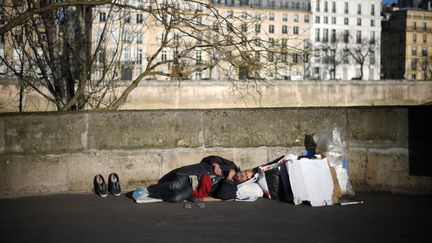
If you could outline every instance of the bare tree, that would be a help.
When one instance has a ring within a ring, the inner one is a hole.
[[[373,39],[357,37],[355,44],[346,44],[344,50],[346,54],[352,57],[356,64],[360,65],[360,74],[358,79],[363,80],[364,72],[364,68],[366,64],[374,65],[376,61],[376,54],[378,49],[379,51],[379,46],[377,42]]]
[[[5,42],[11,49],[2,57],[2,62],[6,63],[11,76],[22,77],[23,87],[29,87],[56,105],[58,110],[99,109],[99,108],[118,109],[125,103],[128,96],[143,80],[161,77],[179,80],[192,78],[193,74],[198,76],[205,70],[209,70],[211,76],[215,69],[222,70],[225,74],[224,78],[240,79],[250,81],[264,80],[262,72],[270,67],[274,72],[300,62],[298,56],[305,56],[302,48],[288,47],[278,41],[260,40],[257,33],[248,30],[260,23],[261,19],[250,16],[233,16],[220,11],[207,1],[189,0],[150,0],[146,1],[106,0],[57,1],[45,0],[38,1],[28,0],[17,6],[14,2],[6,2],[0,10],[6,25],[0,26],[0,33],[5,35]],[[22,58],[15,60],[9,57],[14,50],[22,50]],[[263,63],[261,58],[269,53],[274,56]],[[11,37],[20,32],[21,41]],[[18,62],[23,66],[20,70],[16,68]],[[146,49],[138,47],[141,43],[145,44]],[[147,36],[156,36],[156,39],[150,40]]]
[[[320,47],[323,63],[326,64],[326,67],[328,71],[331,80],[332,79],[336,79],[336,72],[339,65],[343,63],[346,57],[346,51],[344,51],[345,42],[344,41],[344,35],[340,35],[336,36],[336,34],[332,33],[329,41],[321,44]]]

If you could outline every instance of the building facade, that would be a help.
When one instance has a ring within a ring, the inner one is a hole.
[[[327,80],[328,79],[340,79],[344,80],[357,79],[380,80],[380,55],[379,48],[381,32],[381,18],[380,14],[381,4],[379,0],[327,0],[312,0],[311,2],[312,22],[313,20],[310,39],[314,52],[314,56],[311,60],[311,71],[313,79]]]
[[[432,80],[432,11],[418,8],[403,8],[392,12],[390,17],[383,25],[383,39],[382,50],[383,74],[385,79],[427,80]]]
[[[335,79],[366,79],[375,80],[380,79],[380,52],[379,47],[381,37],[380,12],[381,4],[379,0],[236,0],[215,0],[199,2],[187,2],[179,0],[138,0],[124,2],[134,7],[126,9],[116,9],[109,5],[96,6],[92,8],[92,19],[91,36],[92,42],[91,79],[99,83],[111,80],[128,82],[141,77],[148,79],[211,79],[215,80],[238,79],[282,79],[291,80],[318,79],[322,80]],[[173,15],[185,23],[170,26]],[[0,55],[6,56],[6,48],[1,48]],[[241,33],[246,40],[238,39],[237,33]],[[0,71],[7,68],[3,64]]]

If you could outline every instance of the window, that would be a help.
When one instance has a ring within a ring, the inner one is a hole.
[[[427,47],[423,47],[422,50],[422,56],[425,57],[427,56]]]
[[[371,38],[370,42],[371,44],[375,44],[375,32],[371,32]]]
[[[417,59],[413,59],[411,64],[412,70],[416,70],[417,69],[417,65],[418,61]]]
[[[305,23],[309,23],[309,15],[305,15],[304,17],[304,21]]]
[[[344,18],[344,23],[345,25],[349,25],[349,18]]]
[[[247,19],[247,13],[245,12],[241,12],[241,18],[243,19]]]
[[[293,62],[295,63],[298,63],[299,58],[299,54],[295,53],[294,53],[292,57],[293,58]]]
[[[427,43],[427,34],[423,34],[423,42],[426,43]]]
[[[361,20],[363,19],[359,18],[357,20],[357,25],[360,26],[361,26],[362,22],[361,24],[362,21]]]
[[[137,14],[136,17],[136,23],[139,24],[143,23],[143,15],[141,14]]]
[[[99,22],[105,22],[106,20],[106,13],[104,12],[100,12],[99,15]]]
[[[227,19],[228,18],[233,18],[233,10],[230,10],[226,12]]]
[[[201,80],[202,78],[202,72],[201,71],[197,71],[196,73],[195,71],[195,80]]]
[[[294,22],[299,22],[299,16],[300,15],[296,14],[294,16]]]
[[[323,20],[324,24],[328,24],[328,17],[326,15],[324,18],[324,22]]]
[[[274,56],[272,52],[268,52],[268,60],[269,62],[273,62],[274,60]]]
[[[375,26],[375,22],[372,18],[371,22],[371,26],[374,27]]]
[[[324,3],[324,12],[328,12],[328,3],[326,0]]]
[[[324,29],[323,32],[323,40],[322,41],[326,43],[327,41],[328,43],[328,29]]]
[[[143,37],[144,39],[143,33],[138,33],[137,36],[136,43],[138,44],[142,44],[143,42]]]
[[[249,0],[240,0],[240,6],[248,6],[249,4]]]
[[[274,13],[269,13],[269,19],[270,21],[274,21]]]
[[[288,29],[286,25],[283,25],[282,28],[282,34],[287,34],[288,33]]]
[[[124,51],[124,59],[122,60],[126,61],[129,61],[130,59],[130,49],[129,48],[125,48]]]
[[[375,51],[371,50],[370,52],[370,56],[369,59],[371,60],[369,60],[371,65],[375,65],[376,61],[375,55]]]
[[[316,11],[319,12],[320,12],[320,0],[317,0],[316,5]]]
[[[286,53],[282,53],[281,58],[283,62],[287,62],[288,60],[288,54]]]
[[[289,41],[285,38],[283,38],[282,41],[282,47],[285,48],[287,47],[287,42]]]
[[[274,25],[269,25],[269,33],[274,33]]]
[[[315,41],[318,42],[320,41],[320,29],[316,29],[315,36]]]
[[[332,4],[332,13],[336,13],[336,2],[333,1]]]
[[[349,14],[349,4],[350,3],[346,2],[344,4],[344,12],[345,14]]]
[[[256,61],[260,61],[260,53],[261,52],[257,51],[255,53],[255,59]]]
[[[269,38],[269,43],[270,47],[273,47],[275,44],[275,42],[273,38]]]
[[[143,50],[141,49],[137,49],[137,61],[136,59],[137,64],[142,64],[143,58]]]
[[[362,14],[362,11],[361,4],[358,4],[357,7],[357,14],[360,15]]]
[[[255,31],[256,33],[260,33],[261,31],[261,25],[259,24],[255,24]]]
[[[202,64],[202,56],[201,51],[196,51],[195,55],[196,53],[196,63],[197,65]]]
[[[371,15],[374,16],[375,14],[375,6],[373,3],[371,6]]]
[[[356,38],[356,42],[357,44],[361,44],[362,42],[362,36],[361,31],[357,31]]]
[[[315,23],[320,23],[320,16],[316,16],[315,19]]]
[[[343,37],[344,43],[349,43],[349,30],[344,30],[344,34]]]
[[[247,32],[248,31],[248,27],[246,23],[242,23],[241,26],[241,31],[243,32]]]
[[[282,21],[286,22],[288,19],[288,14],[283,14]]]
[[[416,22],[413,22],[413,29],[416,30],[417,29],[416,26]]]
[[[257,20],[261,20],[261,13],[256,12],[255,15],[255,19]]]
[[[126,13],[124,18],[124,22],[126,23],[130,23],[131,17],[130,13]]]
[[[413,42],[416,42],[417,41],[417,37],[416,33],[413,33]]]
[[[167,51],[166,50],[162,50],[161,55],[161,61],[166,61],[167,59]]]
[[[427,69],[427,61],[425,60],[423,60],[421,66],[421,68],[423,71]]]
[[[417,48],[416,47],[412,47],[412,54],[413,56],[417,56]]]
[[[334,43],[336,42],[336,31],[337,30],[333,29],[331,31],[331,42]]]
[[[427,23],[425,21],[423,24],[423,30],[426,31],[427,29]]]
[[[332,21],[331,21],[334,26],[336,23],[336,17],[332,17]]]
[[[298,35],[299,33],[299,27],[298,26],[294,26],[293,29],[293,33],[294,35]]]
[[[349,62],[349,57],[350,53],[349,55],[349,50],[345,49],[343,51],[343,60],[342,60],[344,64],[348,64]]]

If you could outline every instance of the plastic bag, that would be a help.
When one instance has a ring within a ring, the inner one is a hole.
[[[343,195],[353,195],[355,194],[351,184],[349,180],[349,174],[348,161],[344,157],[344,153],[343,144],[341,140],[341,128],[334,128],[317,132],[312,136],[316,144],[316,151],[323,156],[326,157],[328,162],[331,167],[335,168],[338,181]]]

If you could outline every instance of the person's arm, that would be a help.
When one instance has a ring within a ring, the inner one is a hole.
[[[225,159],[219,156],[209,156],[202,159],[201,163],[204,163],[212,167],[215,174],[220,175],[224,172],[228,172],[232,169],[236,171],[240,170],[239,169],[235,164],[233,161]]]

